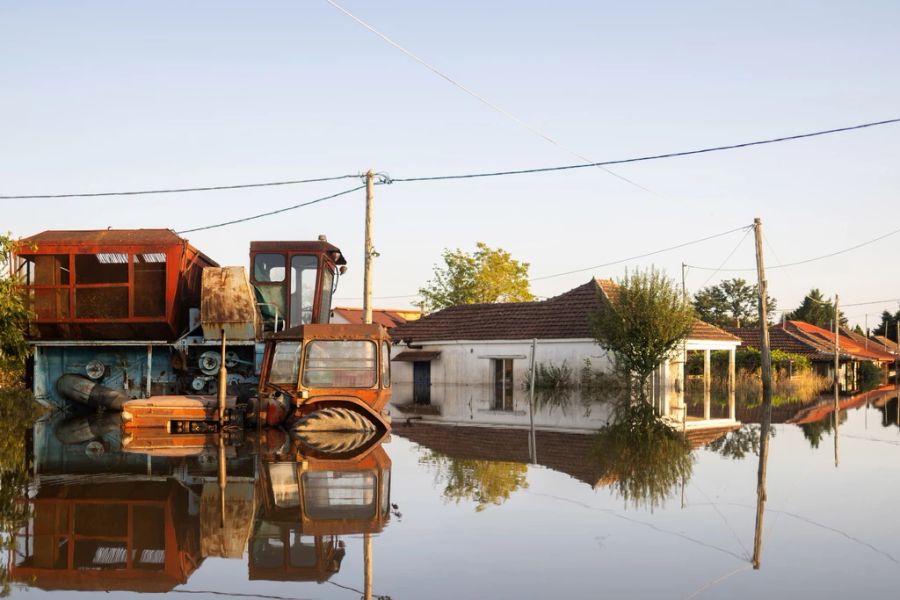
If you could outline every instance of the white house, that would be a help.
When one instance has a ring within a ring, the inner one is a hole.
[[[395,342],[393,353],[393,377],[396,395],[407,385],[409,398],[397,398],[397,402],[410,401],[417,404],[433,404],[433,392],[458,398],[462,394],[482,410],[512,416],[521,411],[520,400],[528,374],[533,345],[536,363],[560,366],[565,363],[576,375],[588,359],[593,369],[609,373],[612,366],[611,359],[592,337],[590,316],[615,294],[616,284],[610,280],[593,279],[587,283],[548,300],[535,302],[460,305],[448,308],[396,327],[391,333]],[[730,350],[732,359],[731,381],[733,382],[734,351],[741,341],[729,333],[697,320],[683,350],[675,357],[661,364],[653,379],[654,401],[661,414],[680,420],[685,416],[684,400],[683,363],[687,351],[704,351],[708,359],[711,350]],[[469,391],[447,393],[448,386],[469,386]],[[709,393],[705,397],[704,418],[709,421]],[[732,392],[729,407],[729,420],[734,421],[734,403]],[[707,384],[710,371],[706,360]]]

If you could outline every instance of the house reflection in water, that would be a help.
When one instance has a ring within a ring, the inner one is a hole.
[[[226,446],[204,445],[129,453],[130,445],[141,446],[140,439],[122,449],[121,430],[111,428],[97,437],[74,442],[72,423],[56,419],[37,424],[34,437],[35,491],[23,500],[31,505],[31,519],[15,536],[9,571],[11,579],[45,590],[165,592],[185,583],[209,556],[240,559],[247,553],[251,580],[323,582],[339,571],[345,551],[342,535],[365,534],[367,559],[372,547],[368,535],[382,531],[390,516],[390,460],[378,438],[350,455],[327,457],[299,444],[280,431],[264,431],[259,439],[251,431],[246,439],[234,439]],[[227,476],[223,481],[217,477],[219,456],[225,459]],[[371,588],[371,576],[364,583]]]

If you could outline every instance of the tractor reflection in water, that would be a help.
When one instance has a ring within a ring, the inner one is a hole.
[[[251,580],[304,581],[324,582],[339,570],[346,551],[341,535],[364,534],[364,552],[366,561],[370,561],[371,549],[370,535],[380,533],[391,517],[390,484],[391,461],[383,448],[380,436],[341,458],[324,454],[300,441],[284,443],[283,447],[267,455],[262,455],[257,486],[260,509],[249,544],[249,572]],[[276,429],[265,432],[268,444],[281,444]],[[372,585],[368,571],[364,584],[367,589]]]

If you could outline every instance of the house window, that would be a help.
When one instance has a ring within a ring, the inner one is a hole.
[[[513,411],[513,359],[493,359],[494,377],[494,397],[493,410],[509,411]]]

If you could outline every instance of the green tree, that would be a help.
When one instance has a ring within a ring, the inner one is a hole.
[[[0,386],[9,384],[20,377],[29,348],[24,337],[30,315],[14,276],[11,255],[19,249],[20,243],[8,235],[0,235]]]
[[[507,252],[499,248],[494,249],[479,241],[475,253],[467,253],[459,249],[453,250],[445,249],[442,255],[444,265],[434,265],[434,277],[419,291],[424,309],[430,312],[452,306],[464,304],[532,301],[535,297],[530,291],[528,279],[529,263],[517,261]]]
[[[835,311],[833,302],[829,299],[825,299],[819,289],[813,287],[807,295],[799,307],[786,315],[786,319],[803,321],[815,325],[819,327],[828,328],[833,326]],[[845,326],[848,322],[842,311],[840,314],[840,324]]]
[[[687,336],[695,319],[693,307],[685,299],[672,280],[652,268],[646,271],[637,271],[618,281],[618,286],[609,303],[601,307],[593,317],[592,322],[594,335],[600,346],[613,354],[618,372],[637,385],[638,398],[644,402],[647,398],[647,385],[651,375],[665,358],[669,357]]]
[[[759,321],[758,312],[758,286],[748,284],[743,278],[736,278],[727,281],[723,281],[716,285],[703,288],[695,294],[693,304],[698,317],[705,322],[721,327],[729,326],[738,327],[750,327],[757,326]],[[769,297],[767,303],[767,314],[771,317],[776,308],[776,302],[774,298]]]
[[[897,322],[900,321],[900,310],[899,310],[893,315],[888,311],[883,311],[881,318],[881,322],[878,327],[873,330],[872,334],[884,336],[893,341],[897,342]]]

